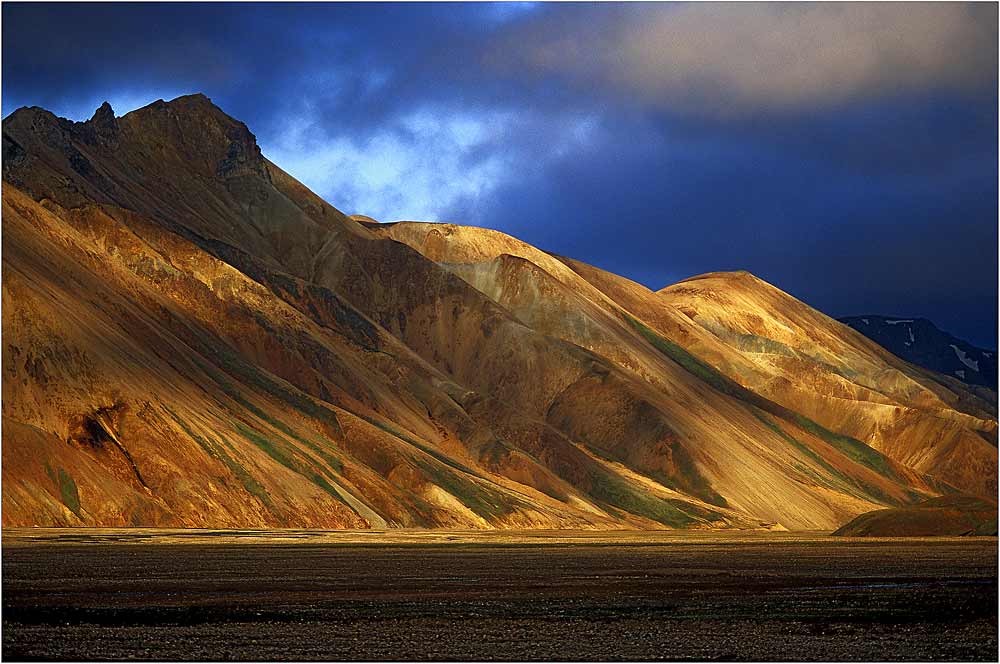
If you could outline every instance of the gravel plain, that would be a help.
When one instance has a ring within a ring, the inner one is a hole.
[[[3,659],[8,660],[719,660],[936,660],[997,661],[997,538],[864,540],[788,534],[734,536],[621,534],[502,534],[304,535],[202,531],[200,536],[130,537],[128,533],[3,531]]]

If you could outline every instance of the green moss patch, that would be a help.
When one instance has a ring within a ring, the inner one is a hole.
[[[74,480],[63,468],[59,468],[57,477],[61,500],[64,505],[79,518],[81,517],[81,506],[78,488]]]
[[[179,417],[168,407],[164,406],[174,420],[190,438],[196,442],[209,456],[218,460],[231,472],[248,492],[256,497],[267,506],[271,506],[271,499],[266,489],[239,463],[229,455],[223,447],[197,434]]]
[[[719,514],[676,500],[663,499],[638,490],[619,477],[602,469],[595,469],[590,473],[588,494],[597,501],[623,511],[650,519],[673,528],[685,528],[701,520],[712,521],[721,518]]]
[[[275,438],[270,438],[251,428],[240,421],[235,421],[234,426],[241,435],[256,446],[281,465],[304,477],[337,500],[346,503],[338,491],[313,467],[304,463],[296,457],[296,452],[285,442]]]

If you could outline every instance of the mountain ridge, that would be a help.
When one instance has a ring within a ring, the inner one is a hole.
[[[964,382],[996,390],[997,384],[997,367],[996,350],[980,348],[939,328],[929,319],[918,317],[908,318],[868,314],[860,316],[840,317],[839,320],[878,343],[894,354],[916,365],[947,375],[956,377]]]
[[[4,120],[4,525],[277,525],[311,527],[835,528],[861,513],[953,491],[987,492],[996,490],[996,409],[956,382],[913,368],[794,299],[779,301],[799,322],[764,318],[758,300],[778,297],[756,280],[743,287],[747,318],[701,306],[738,292],[731,284],[687,280],[658,293],[582,263],[547,254],[497,231],[442,224],[376,224],[343,215],[265,158],[247,126],[231,118],[200,94],[154,103],[117,118],[104,104],[86,123],[71,123],[40,110],[16,111]],[[803,384],[788,362],[808,367],[813,384]]]

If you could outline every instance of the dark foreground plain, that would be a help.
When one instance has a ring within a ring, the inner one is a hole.
[[[314,659],[389,660],[678,660],[997,660],[997,538],[861,540],[787,534],[734,535],[621,533],[579,534],[337,534],[201,531],[185,533],[5,530],[3,553],[3,659],[309,660]]]

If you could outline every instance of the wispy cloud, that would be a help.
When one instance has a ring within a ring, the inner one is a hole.
[[[345,134],[325,138],[315,128],[316,118],[304,116],[287,123],[286,130],[261,146],[264,152],[277,164],[346,212],[365,214],[384,221],[417,220],[475,223],[472,219],[448,219],[455,210],[476,210],[483,199],[513,178],[522,177],[589,140],[599,122],[592,115],[568,114],[554,118],[544,118],[509,110],[469,112],[452,108],[418,107],[363,135]]]
[[[350,135],[342,135],[318,143],[309,118],[292,121],[286,132],[262,147],[267,155],[290,173],[348,213],[361,213],[386,221],[402,219],[438,220],[461,199],[476,199],[504,176],[508,158],[502,153],[484,155],[481,159],[470,160],[469,156],[485,143],[496,141],[511,121],[505,114],[468,116],[454,115],[438,119],[429,110],[418,110],[360,139]]]

